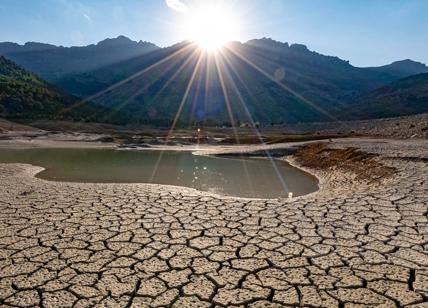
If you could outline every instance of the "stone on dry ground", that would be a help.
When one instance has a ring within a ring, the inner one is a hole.
[[[316,132],[330,133],[335,132],[349,133],[353,132],[357,132],[361,134],[366,134],[370,136],[378,136],[398,138],[415,138],[428,139],[428,113],[392,118],[375,119],[354,121],[340,122],[303,123],[286,125],[281,127],[281,131],[285,131],[297,133]]]
[[[145,185],[68,184],[43,181],[32,177],[40,168],[23,165],[0,165],[0,305],[6,307],[28,307],[32,306],[55,307],[153,307],[158,306],[191,307],[279,307],[287,306],[328,307],[400,306],[426,307],[428,298],[428,169],[427,165],[428,143],[354,141],[333,143],[333,147],[354,146],[380,154],[383,163],[398,169],[394,177],[379,183],[359,184],[341,173],[331,172],[329,180],[320,192],[293,200],[248,200],[218,197],[186,189]]]

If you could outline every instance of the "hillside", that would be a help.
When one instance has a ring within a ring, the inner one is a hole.
[[[160,51],[92,72],[71,76],[60,81],[58,85],[71,92],[84,96],[90,96],[100,92],[104,95],[93,97],[94,101],[108,107],[119,107],[122,111],[135,115],[148,123],[155,122],[162,125],[169,125],[175,117],[184,95],[187,91],[187,98],[184,103],[180,121],[186,123],[196,121],[231,124],[228,108],[213,55],[202,53],[197,47],[185,42]],[[252,115],[257,115],[256,121],[294,121],[306,118],[311,120],[319,117],[319,113],[306,105],[289,92],[282,89],[268,78],[264,76],[236,56],[229,52],[227,57],[237,71],[242,72],[234,78],[238,91]],[[248,122],[249,119],[236,92],[232,86],[231,79],[224,77],[228,99],[235,121]],[[103,90],[135,74],[138,75],[105,93]],[[200,64],[191,87],[187,89],[200,56],[202,57]],[[224,62],[222,68],[224,76],[227,67]],[[155,63],[159,63],[156,67],[152,67]],[[243,79],[243,83],[239,82],[239,78]],[[229,67],[229,74],[233,74]]]
[[[380,72],[386,73],[394,76],[398,78],[404,78],[413,75],[424,73],[428,73],[428,66],[422,63],[417,62],[407,59],[408,60],[398,61],[394,62],[388,65],[377,67],[373,67],[368,69]]]
[[[93,103],[77,104],[81,101],[75,97],[68,95],[48,84],[37,76],[27,71],[15,63],[0,56],[0,117],[12,119],[67,119],[83,121],[94,121],[101,120],[103,113],[107,114],[110,110],[94,105]],[[118,121],[121,115],[114,115],[114,121]],[[72,108],[69,107],[76,106]]]
[[[104,40],[95,45],[79,47],[65,47],[39,43],[30,42],[23,45],[8,42],[0,43],[0,54],[23,66],[28,70],[37,74],[49,82],[54,83],[58,79],[73,73],[79,73],[97,69],[106,66],[126,60],[159,49],[158,47],[151,43],[145,42],[135,42],[124,36],[120,36],[116,38]]]
[[[346,112],[348,114],[348,118],[357,119],[379,118],[409,115],[428,112],[428,74],[418,74],[400,80],[375,90],[362,97],[360,101],[355,105],[351,106]]]

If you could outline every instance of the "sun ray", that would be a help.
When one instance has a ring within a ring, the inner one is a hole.
[[[156,100],[163,91],[170,85],[172,81],[174,81],[177,77],[184,69],[190,62],[193,58],[198,52],[198,50],[193,50],[192,54],[176,71],[173,75],[162,87],[154,97],[153,100]]]
[[[255,69],[260,73],[275,83],[279,86],[284,90],[292,94],[297,98],[306,104],[327,117],[332,120],[341,124],[345,127],[346,125],[341,121],[335,117],[306,98],[292,89],[288,86],[277,80],[272,76],[254,63],[238,52],[227,46],[225,48],[246,63]]]
[[[156,83],[161,75],[159,75],[159,77],[155,79],[141,88],[137,91],[130,97],[122,103],[115,107],[113,111],[108,115],[104,118],[104,120],[109,118],[110,117],[116,112],[117,112],[126,106],[133,99],[145,91],[151,86]],[[196,50],[193,50],[184,62],[164,84],[160,90],[155,95],[153,99],[157,98],[163,91],[178,75],[193,58],[197,52]],[[164,73],[164,74],[170,71],[174,68],[175,64],[173,61],[170,66],[168,68]]]
[[[231,104],[224,79],[222,70],[222,66],[220,66],[220,61],[218,58],[220,54],[220,53],[214,55],[215,66],[217,71],[218,76],[220,80],[221,85],[225,101],[226,106],[231,122],[233,132],[234,134],[235,140],[239,145],[239,135],[236,127],[232,109]],[[247,178],[248,183],[252,184],[249,174],[245,159],[242,159],[242,156],[241,156],[243,168]]]
[[[255,133],[260,142],[263,146],[262,148],[270,162],[284,190],[287,194],[290,191],[283,177],[279,171],[278,167],[270,152],[267,148],[265,143],[259,131],[256,127],[255,122],[253,118],[246,105],[245,101],[242,96],[237,86],[228,70],[226,65],[223,65],[226,71],[228,77],[228,81],[232,87],[238,97],[238,100],[243,108],[245,112],[247,117],[255,131]],[[233,66],[233,65],[227,58],[224,54],[220,53],[225,61],[227,61],[233,71],[234,70],[236,74],[237,72]]]
[[[227,92],[226,84],[225,84],[223,76],[220,70],[221,69],[219,65],[218,58],[218,54],[213,54],[214,58],[215,66],[220,82],[220,83],[225,101],[225,103],[227,110],[231,123],[232,128],[235,136],[235,139],[239,145],[239,136],[238,136],[236,127],[234,119],[230,101]]]
[[[156,67],[177,56],[193,46],[193,44],[188,44],[183,47],[164,58],[150,65],[149,67],[145,68],[138,72],[118,82],[97,93],[85,98],[69,107],[65,109],[61,112],[62,114],[80,106],[93,100],[113,90],[134,79],[142,75]]]
[[[241,75],[242,74],[239,74],[238,70],[232,62],[224,52],[221,52],[222,56],[227,63],[229,68],[231,69],[238,80],[240,85],[244,86],[243,87],[247,94],[248,92],[249,98],[253,101],[251,102],[256,102],[256,100],[251,92],[250,88],[248,86]],[[263,112],[263,110],[258,110],[258,114],[259,113],[265,114]],[[246,111],[244,109],[244,112],[249,113],[248,109],[248,107]]]
[[[195,90],[194,89],[194,94],[193,99],[191,102],[191,111],[189,115],[190,117],[189,121],[189,125],[192,126],[192,123],[194,123],[195,116],[197,105],[198,98],[199,98],[202,87],[201,88],[202,78],[198,78]],[[201,54],[202,58],[201,63],[203,64],[200,66],[200,70],[203,70],[204,66],[204,62],[205,64],[206,62],[207,54],[206,53],[202,53],[204,54]],[[202,75],[201,72],[198,73],[199,77],[203,76]]]
[[[218,58],[218,54],[214,55],[215,62],[215,66],[217,70],[221,85],[226,105],[227,109],[230,119],[235,139],[235,140],[238,144],[240,143],[239,139],[239,135],[237,131],[237,130],[230,101],[223,75],[222,68],[220,65],[220,62]],[[247,177],[247,181],[251,184],[251,180],[249,174],[248,169],[246,165],[246,161],[242,158],[243,168],[245,173]]]
[[[170,129],[169,130],[166,139],[167,143],[170,139],[180,116],[185,103],[188,97],[189,93],[194,81],[200,65],[202,58],[202,53],[200,53],[196,64],[183,96],[181,100],[177,111],[173,122]],[[159,166],[160,163],[164,154],[164,150],[162,149],[160,153],[159,157],[154,167],[152,174],[150,178],[150,182],[152,182],[158,170]]]
[[[257,57],[261,59],[269,65],[278,67],[278,62],[275,62],[274,58],[273,57],[269,57],[266,53],[260,52],[258,54],[257,52]],[[288,73],[292,73],[298,78],[304,78],[308,76],[306,75],[300,71],[291,67],[287,66],[286,70]],[[345,106],[347,105],[346,102],[337,102],[338,105]],[[343,125],[343,127],[347,127],[344,122]],[[268,50],[270,49],[268,48],[267,48]],[[296,91],[295,91],[296,93],[298,92]]]
[[[174,130],[180,116],[185,103],[187,99],[190,92],[190,90],[196,77],[196,75],[202,60],[202,53],[200,53],[195,67],[189,82],[182,99],[181,101],[175,117],[168,135],[168,138],[173,131]]]
[[[204,103],[204,106],[205,114],[207,113],[208,100],[209,96],[208,97],[209,91],[210,79],[210,75],[212,67],[211,61],[211,57],[207,57],[206,62],[205,82]],[[207,118],[205,115],[204,119],[204,125],[206,124]]]

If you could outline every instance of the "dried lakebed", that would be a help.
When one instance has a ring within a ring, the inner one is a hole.
[[[46,168],[35,176],[39,178],[56,181],[90,183],[148,183],[190,187],[198,190],[230,196],[252,198],[270,198],[287,197],[290,191],[295,196],[299,196],[314,192],[318,189],[317,179],[309,174],[294,167],[283,161],[229,157],[197,156],[188,151],[156,151],[146,150],[140,151],[103,149],[37,148],[35,149],[0,149],[0,163],[25,163]]]
[[[265,307],[301,306],[312,307],[395,307],[402,306],[425,307],[428,297],[428,141],[402,141],[338,140],[329,144],[330,149],[354,147],[366,152],[377,154],[381,163],[396,170],[393,176],[371,183],[357,181],[354,175],[340,170],[310,170],[323,179],[320,192],[294,199],[254,200],[215,196],[190,189],[156,185],[134,184],[89,184],[50,182],[33,177],[42,169],[33,166],[16,164],[0,164],[0,305],[6,307],[42,306],[47,307],[150,307],[163,306],[186,307]]]

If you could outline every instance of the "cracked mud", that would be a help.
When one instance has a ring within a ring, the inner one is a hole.
[[[324,179],[323,189],[318,193],[291,200],[250,200],[219,197],[187,189],[153,185],[89,184],[75,184],[48,182],[33,177],[41,168],[24,165],[0,165],[0,306],[5,307],[151,307],[162,306],[185,307],[282,307],[286,306],[327,307],[394,307],[399,306],[428,307],[428,164],[428,143],[353,141],[331,143],[332,148],[352,146],[378,155],[383,164],[396,169],[394,176],[381,182],[368,185],[358,181],[355,177],[337,170],[315,172]]]

